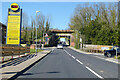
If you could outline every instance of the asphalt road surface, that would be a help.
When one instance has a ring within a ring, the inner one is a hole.
[[[75,51],[69,48],[65,48],[63,49],[54,49],[49,55],[44,58],[39,62],[32,67],[28,70],[19,76],[18,78],[103,78],[101,79],[106,78],[118,78],[118,64],[117,64],[103,60],[93,56],[87,54],[83,54]]]

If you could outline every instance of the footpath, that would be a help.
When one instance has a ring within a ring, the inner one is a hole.
[[[3,79],[14,79],[24,72],[30,68],[42,59],[46,56],[51,52],[53,48],[49,49],[45,49],[44,51],[37,53],[37,56],[34,57],[23,62],[19,64],[14,66],[14,65],[4,67],[0,69],[0,74],[2,74],[0,77]],[[2,67],[2,64],[1,65]]]
[[[74,50],[80,53],[91,55],[93,55],[93,56],[98,58],[101,59],[111,62],[118,64],[120,64],[120,59],[108,58],[103,55],[105,54],[99,53],[92,53],[79,50],[81,49],[76,49],[72,47],[69,47],[69,48]]]

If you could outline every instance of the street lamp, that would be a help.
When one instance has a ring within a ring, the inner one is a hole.
[[[37,55],[37,13],[41,11],[36,11],[36,57]]]

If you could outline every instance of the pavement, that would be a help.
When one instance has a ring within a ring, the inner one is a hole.
[[[38,78],[84,78],[88,80],[91,79],[104,79],[108,78],[108,80],[116,80],[114,79],[118,78],[118,64],[101,59],[98,58],[91,55],[81,53],[77,51],[70,48],[66,48],[62,49],[55,49],[49,54],[44,58],[32,67],[15,78],[19,79],[23,79]]]
[[[101,59],[111,62],[118,64],[120,64],[120,59],[117,59],[105,57],[103,53],[93,53],[81,51],[80,49],[76,49],[72,47],[68,47],[76,51],[81,53],[90,55],[98,58]]]
[[[14,80],[14,76],[16,76],[22,72],[23,72],[27,69],[31,67],[36,63],[38,62],[36,61],[39,61],[47,55],[52,51],[52,48],[44,48],[44,51],[37,53],[37,56],[34,54],[19,58],[17,58],[14,60],[6,62],[2,64],[1,65],[0,69],[1,73],[0,74],[2,74],[2,78],[4,79],[8,79],[11,78],[12,79],[13,78]]]

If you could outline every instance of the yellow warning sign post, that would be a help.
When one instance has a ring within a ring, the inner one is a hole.
[[[19,8],[18,4],[14,3],[12,5],[11,3],[11,8],[8,9],[8,19],[7,32],[7,36],[6,41],[7,39],[6,44],[11,44],[20,45],[21,33],[21,21],[22,13],[22,9]]]

